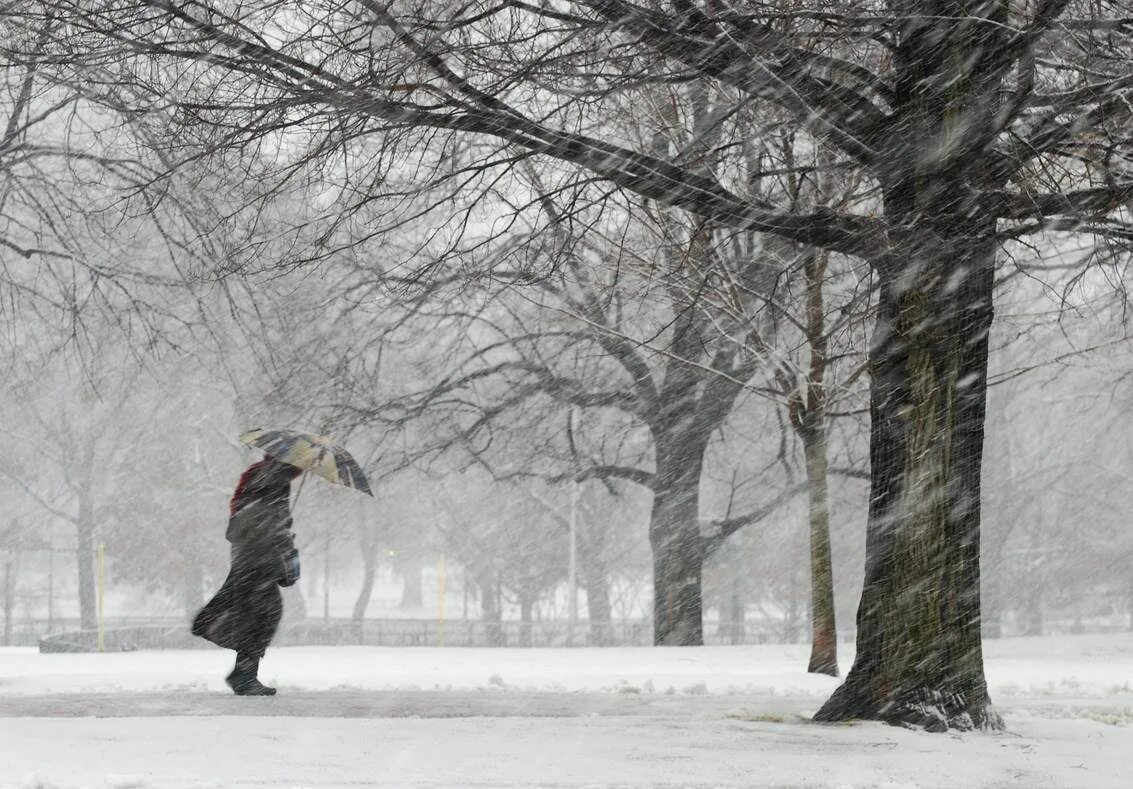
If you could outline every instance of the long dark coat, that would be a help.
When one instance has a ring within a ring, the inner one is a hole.
[[[226,535],[231,545],[231,568],[220,590],[193,619],[192,633],[223,647],[251,657],[261,657],[273,638],[282,615],[282,598],[278,587],[286,578],[285,555],[294,545],[289,508],[290,480],[300,472],[295,467],[269,460],[251,466],[244,475],[232,501],[232,510]]]

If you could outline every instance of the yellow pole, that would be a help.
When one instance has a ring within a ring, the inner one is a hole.
[[[97,648],[99,652],[104,652],[104,622],[103,618],[104,604],[104,545],[100,542],[97,548]]]
[[[443,554],[440,557],[438,569],[438,595],[439,617],[438,646],[444,646],[445,630],[445,558]]]

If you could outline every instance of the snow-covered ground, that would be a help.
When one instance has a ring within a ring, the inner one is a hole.
[[[220,650],[43,656],[32,650],[0,650],[0,786],[184,787],[255,786],[587,787],[908,786],[1133,787],[1133,725],[1133,634],[991,641],[985,647],[993,698],[1008,720],[1008,734],[933,735],[871,723],[824,726],[807,721],[838,681],[804,673],[806,649],[800,646],[719,647],[690,649],[519,650],[401,648],[283,648],[270,650],[260,676],[281,688],[277,698],[232,697],[222,683],[231,654]],[[849,645],[843,645],[843,666],[849,666]]]

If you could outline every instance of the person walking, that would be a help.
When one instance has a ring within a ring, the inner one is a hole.
[[[222,647],[236,651],[235,667],[225,680],[236,695],[276,695],[276,690],[261,683],[258,678],[259,663],[272,639],[282,616],[282,596],[278,587],[293,585],[299,578],[298,552],[294,545],[290,507],[290,483],[302,473],[302,469],[269,456],[245,469],[230,502],[230,515],[226,536],[231,545],[231,568],[221,588],[193,619],[192,633]]]

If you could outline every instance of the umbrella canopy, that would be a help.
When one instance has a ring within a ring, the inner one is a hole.
[[[289,430],[255,429],[242,434],[239,440],[244,444],[258,448],[271,457],[322,477],[333,483],[340,484],[357,489],[369,495],[373,495],[364,472],[347,450],[333,443],[327,437]]]

